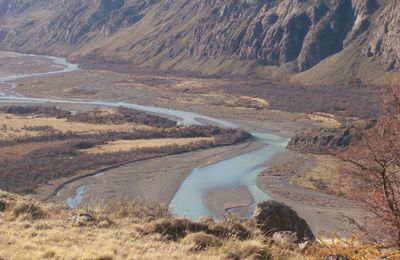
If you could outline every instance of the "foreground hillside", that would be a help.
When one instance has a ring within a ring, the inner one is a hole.
[[[377,247],[359,244],[349,241],[347,245],[341,242],[332,243],[326,242],[311,242],[299,244],[286,239],[284,235],[271,239],[261,233],[254,221],[245,222],[232,219],[216,223],[208,219],[196,222],[171,217],[164,207],[142,202],[134,202],[102,203],[88,211],[80,210],[71,210],[59,205],[43,204],[28,198],[0,191],[0,259],[140,259],[286,259],[349,259],[344,257],[348,256],[352,259],[375,259],[380,256],[385,256],[389,259],[393,259],[400,254],[393,250],[381,250]],[[333,254],[339,254],[344,258],[334,258]],[[300,220],[297,225],[303,225]]]
[[[55,0],[1,0],[0,5],[0,48],[28,52],[48,53],[78,58],[97,58],[115,62],[128,62],[142,66],[166,69],[198,71],[209,74],[225,72],[271,77],[290,78],[294,81],[309,84],[328,84],[361,80],[365,83],[381,83],[389,80],[400,68],[400,47],[399,42],[400,0],[394,0],[286,0],[282,1],[272,0],[252,1],[246,0],[224,1],[152,0],[73,0],[69,1]]]

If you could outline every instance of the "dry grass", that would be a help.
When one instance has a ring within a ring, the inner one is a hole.
[[[204,232],[200,232],[196,233],[193,233],[188,235],[182,240],[182,244],[184,245],[188,245],[189,246],[191,250],[196,251],[201,251],[201,250],[213,248],[221,246],[221,241],[213,235],[207,234]]]
[[[0,116],[0,139],[8,140],[28,136],[37,136],[43,133],[43,129],[47,127],[46,131],[56,131],[64,133],[69,131],[77,133],[96,133],[108,131],[128,131],[134,129],[148,129],[148,126],[127,123],[123,124],[89,124],[77,122],[72,122],[65,119],[60,119],[53,117],[16,116],[18,115],[5,114],[1,113]]]
[[[9,158],[14,158],[25,155],[39,148],[47,148],[58,147],[67,141],[43,141],[45,142],[40,142],[40,144],[36,143],[25,143],[8,146],[2,147],[0,149],[0,157],[4,158],[11,157]]]
[[[348,259],[386,259],[390,260],[393,259],[400,259],[400,250],[393,248],[387,248],[382,244],[370,244],[361,242],[360,236],[354,235],[345,239],[339,238],[336,234],[332,234],[331,238],[321,238],[317,240],[321,246],[321,251],[327,254],[337,254],[347,258]]]
[[[172,145],[180,145],[178,146],[187,145],[203,141],[212,141],[215,139],[212,137],[198,137],[196,138],[171,138],[151,139],[129,140],[118,140],[109,142],[105,144],[96,146],[92,148],[83,150],[85,153],[93,154],[111,152],[129,151],[133,149],[144,148],[157,148]]]
[[[173,88],[178,89],[189,89],[204,88],[208,88],[210,84],[209,80],[193,79],[189,79],[187,80],[183,80],[176,83],[172,86]]]
[[[345,181],[346,175],[344,174],[347,168],[347,171],[351,166],[345,163],[341,160],[336,157],[329,155],[311,155],[315,163],[313,168],[301,174],[296,174],[289,178],[290,182],[305,187],[309,189],[327,191],[334,194],[339,195],[346,195],[350,193],[350,187],[345,184],[350,182]]]
[[[233,219],[216,223],[209,219],[205,219],[198,222],[172,218],[166,208],[158,204],[141,201],[120,201],[97,204],[87,209],[71,210],[57,205],[40,203],[31,199],[0,191],[0,204],[6,207],[0,207],[0,257],[6,259],[300,259],[323,259],[326,255],[340,253],[352,259],[372,259],[362,257],[364,252],[373,252],[373,256],[379,257],[385,255],[390,256],[386,259],[394,259],[400,255],[398,250],[382,251],[378,247],[359,243],[330,243],[324,242],[312,244],[305,249],[298,249],[283,245],[274,244],[262,235],[251,223]],[[75,219],[83,212],[91,215],[94,219]],[[244,237],[236,235],[238,230],[247,230],[248,234]]]
[[[337,128],[341,126],[341,124],[338,119],[334,115],[325,113],[314,113],[308,115],[308,119],[317,122],[321,124],[325,127],[333,128]]]

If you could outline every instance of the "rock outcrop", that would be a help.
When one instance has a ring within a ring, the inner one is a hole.
[[[391,70],[400,71],[400,0],[391,0],[378,18],[375,25],[374,35],[369,44],[367,51],[367,55],[371,57],[381,57],[381,61],[384,66],[387,70]]]
[[[296,242],[301,242],[316,239],[310,228],[304,219],[300,218],[296,212],[292,209],[284,204],[278,202],[276,201],[270,200],[258,204],[253,214],[252,219],[265,235],[273,236],[274,233],[281,232],[280,234],[283,234],[282,231],[287,232],[293,232],[296,234],[297,240]]]
[[[294,151],[305,153],[325,154],[334,153],[339,149],[344,148],[348,146],[352,143],[357,141],[361,139],[362,132],[367,129],[368,129],[376,123],[374,120],[365,124],[358,125],[352,124],[345,125],[338,128],[323,128],[319,129],[319,130],[296,134],[289,142],[287,148]]]

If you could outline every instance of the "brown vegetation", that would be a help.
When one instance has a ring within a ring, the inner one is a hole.
[[[351,162],[358,167],[357,171],[351,172],[355,178],[354,187],[354,197],[373,214],[373,219],[372,217],[366,225],[360,224],[358,225],[367,235],[371,239],[375,241],[381,241],[398,246],[400,246],[400,88],[393,88],[392,95],[384,97],[384,101],[385,115],[378,122],[375,127],[364,132],[361,141],[356,144],[352,147],[342,156],[344,160]]]
[[[114,110],[112,109],[96,109],[92,111],[73,113],[54,106],[5,106],[0,108],[0,112],[8,114],[42,117],[49,117],[64,118],[70,121],[94,124],[116,124],[133,123],[157,127],[167,128],[176,126],[177,122],[163,117],[128,108],[120,107]]]
[[[181,153],[218,146],[235,144],[249,138],[250,134],[240,130],[223,128],[212,126],[176,126],[176,122],[156,116],[144,114],[145,113],[120,108],[112,111],[97,110],[73,115],[55,107],[13,107],[2,108],[6,113],[21,114],[38,117],[43,116],[60,117],[65,116],[69,120],[84,121],[88,120],[92,124],[101,124],[112,125],[120,123],[132,122],[153,125],[149,128],[134,128],[128,131],[101,131],[93,133],[84,133],[72,131],[61,132],[52,130],[48,127],[40,127],[41,132],[34,136],[24,136],[9,140],[0,140],[0,155],[5,154],[11,150],[15,151],[14,156],[0,156],[0,189],[21,193],[33,193],[41,185],[62,177],[68,177],[86,171],[95,171],[103,167],[123,164],[156,157]],[[116,150],[105,150],[101,153],[88,153],[83,150],[115,142],[125,142],[131,146]],[[187,140],[183,143],[175,142],[161,142],[158,146],[147,142],[155,139],[166,140]],[[31,144],[28,151],[18,153],[18,147],[26,147]],[[145,143],[138,147],[133,143],[139,140]],[[46,144],[43,148],[40,144]]]
[[[310,87],[285,83],[277,84],[269,81],[255,80],[256,81],[243,83],[243,82],[233,83],[222,86],[225,92],[232,94],[252,96],[266,99],[269,103],[269,108],[296,113],[300,112],[310,114],[317,112],[321,112],[335,115],[339,117],[339,120],[345,117],[374,118],[380,114],[380,108],[378,103],[379,91],[377,88],[370,86],[351,88],[347,85],[317,86]]]

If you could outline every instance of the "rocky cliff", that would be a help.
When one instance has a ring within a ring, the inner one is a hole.
[[[0,48],[30,52],[40,52],[77,57],[87,56],[132,62],[138,65],[157,67],[165,69],[186,69],[211,73],[225,72],[269,76],[290,75],[305,72],[311,69],[318,70],[313,74],[324,73],[322,64],[330,62],[339,67],[348,65],[352,71],[351,75],[337,76],[334,81],[347,81],[358,77],[367,82],[377,79],[367,75],[364,63],[372,64],[374,71],[371,75],[391,73],[400,71],[400,0],[232,0],[69,0],[0,0]]]
[[[326,154],[334,154],[338,152],[352,144],[360,140],[364,131],[369,129],[377,123],[374,119],[370,121],[361,123],[349,123],[345,124],[340,127],[336,128],[323,128],[316,130],[308,132],[300,133],[296,134],[288,143],[287,149],[303,153]]]
[[[388,4],[384,9],[376,21],[375,28],[373,32],[373,36],[368,45],[367,54],[370,57],[382,57],[381,61],[384,66],[386,70],[391,70],[400,71],[400,0],[391,0]]]

